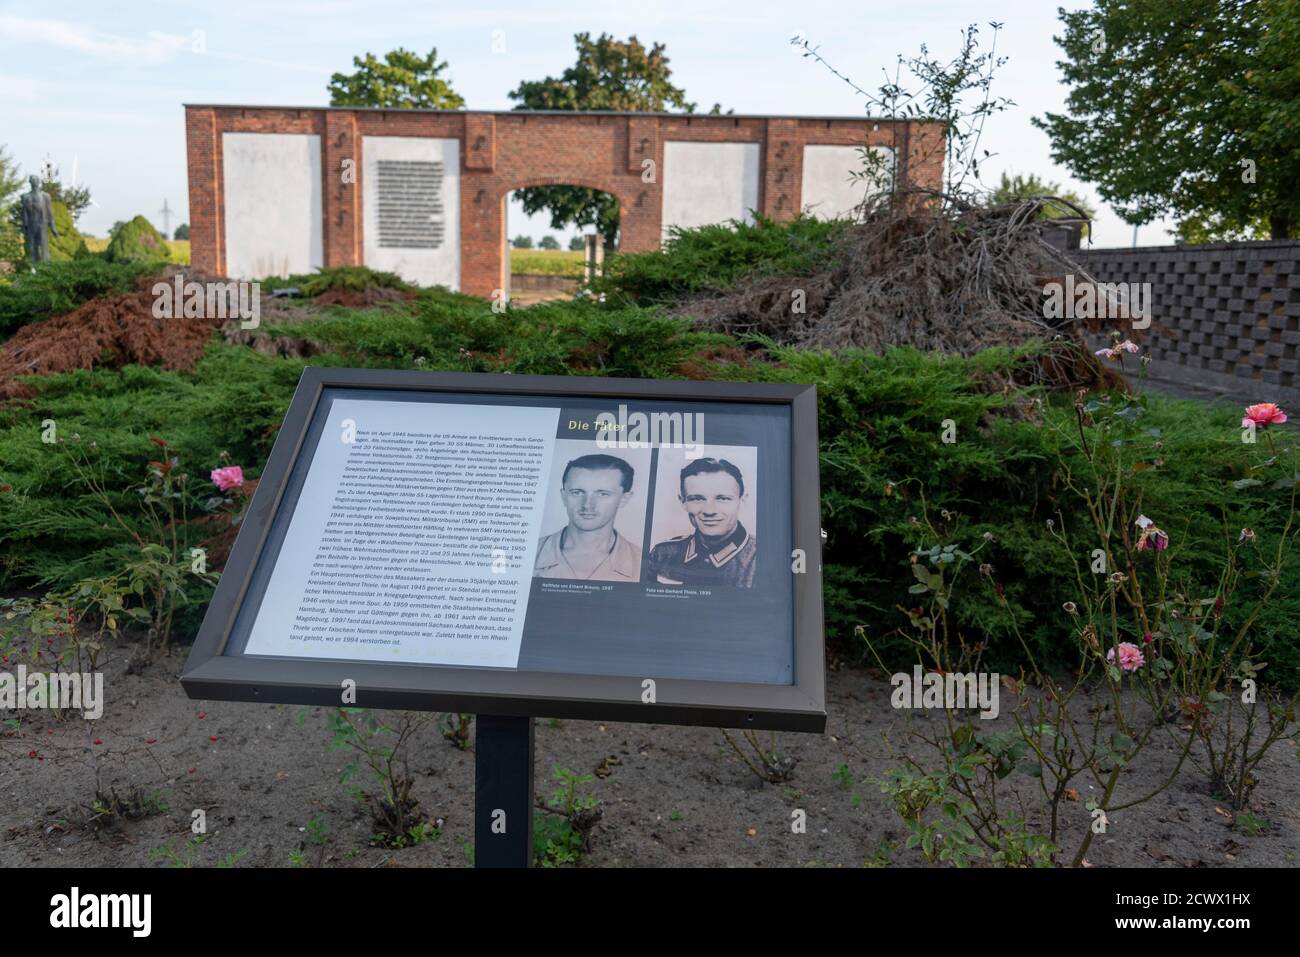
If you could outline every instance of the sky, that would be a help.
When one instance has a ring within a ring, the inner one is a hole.
[[[402,47],[424,53],[434,46],[451,69],[445,74],[471,110],[510,110],[509,92],[522,80],[561,74],[575,59],[573,34],[587,32],[665,44],[674,83],[705,111],[716,101],[740,114],[863,116],[866,104],[847,85],[791,48],[789,36],[804,35],[829,62],[863,88],[874,90],[899,54],[915,54],[923,43],[945,60],[959,50],[961,32],[968,23],[1002,22],[997,49],[1010,59],[995,79],[994,94],[1011,98],[1016,105],[987,119],[983,142],[995,155],[982,167],[982,180],[995,185],[1001,171],[1038,174],[1080,194],[1099,210],[1093,234],[1095,247],[1132,246],[1135,231],[1100,201],[1095,190],[1052,163],[1047,135],[1030,124],[1032,117],[1063,110],[1066,91],[1054,62],[1062,55],[1052,39],[1061,29],[1054,0],[861,0],[783,2],[716,0],[491,3],[395,2],[388,0],[222,0],[123,0],[87,2],[0,0],[0,142],[29,175],[50,158],[66,180],[89,187],[95,203],[77,223],[82,233],[103,236],[113,223],[143,213],[161,229],[166,202],[172,229],[188,218],[183,103],[328,106],[328,81],[333,72],[352,72],[352,57]],[[528,218],[512,204],[508,234],[558,235],[545,215]],[[1136,230],[1139,246],[1170,243],[1171,223],[1153,223]],[[1067,9],[1087,8],[1090,2],[1060,0]]]

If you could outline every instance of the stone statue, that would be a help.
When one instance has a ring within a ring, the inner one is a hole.
[[[31,192],[22,195],[21,200],[22,223],[25,242],[34,268],[38,263],[50,261],[48,239],[50,235],[58,236],[54,218],[51,200],[48,194],[40,189],[39,176],[33,175],[28,178],[31,185]]]

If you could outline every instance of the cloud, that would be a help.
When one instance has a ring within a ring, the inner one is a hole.
[[[101,32],[86,24],[66,21],[5,16],[0,16],[0,37],[27,44],[44,44],[97,57],[150,65],[169,61],[178,53],[190,47],[192,40],[187,36],[151,31],[142,39],[123,37]]]
[[[43,81],[33,77],[10,74],[0,74],[0,101],[11,103],[18,102],[35,102],[42,98],[43,91],[47,90],[49,85]]]

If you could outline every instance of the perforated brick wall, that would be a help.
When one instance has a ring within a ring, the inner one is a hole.
[[[1206,388],[1260,401],[1285,400],[1296,404],[1300,392],[1300,241],[1270,241],[1182,246],[1087,250],[1071,254],[1100,282],[1150,282],[1152,286],[1152,327],[1133,331],[1130,337],[1152,353],[1151,376],[1196,388]]]

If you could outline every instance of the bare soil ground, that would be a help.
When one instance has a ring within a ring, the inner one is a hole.
[[[0,867],[288,866],[292,852],[301,851],[309,867],[466,866],[471,862],[474,755],[450,745],[431,722],[411,744],[414,795],[429,818],[444,818],[440,837],[402,850],[370,846],[370,815],[338,779],[350,755],[329,748],[326,708],[190,701],[177,682],[185,650],[157,660],[141,675],[125,672],[131,648],[118,646],[105,664],[106,713],[98,721],[65,720],[45,711],[5,712],[0,730]],[[857,867],[872,858],[883,840],[899,844],[890,863],[909,867],[924,862],[901,847],[906,831],[872,780],[896,765],[885,741],[899,747],[908,721],[934,722],[942,716],[892,709],[889,684],[861,670],[842,668],[828,674],[828,725],[825,735],[778,735],[780,746],[799,761],[788,783],[763,783],[741,763],[716,729],[538,720],[536,762],[538,799],[551,794],[553,767],[604,773],[587,786],[605,807],[581,866]],[[1268,822],[1261,835],[1248,835],[1190,767],[1158,798],[1131,810],[1115,812],[1087,856],[1093,866],[1199,867],[1300,865],[1300,767],[1293,746],[1284,744],[1269,754],[1253,811]],[[144,797],[151,813],[108,830],[89,827],[95,773],[88,751],[95,753],[105,791]],[[1159,784],[1173,766],[1173,750],[1157,744],[1121,780],[1126,794]],[[1070,853],[1090,821],[1084,795],[1064,810]],[[188,830],[194,808],[206,811],[208,836],[196,844]],[[323,843],[314,843],[305,827],[316,817],[325,823]],[[794,810],[807,813],[806,834],[792,832]],[[1002,717],[988,725],[1004,727],[1011,704],[1003,693]]]

